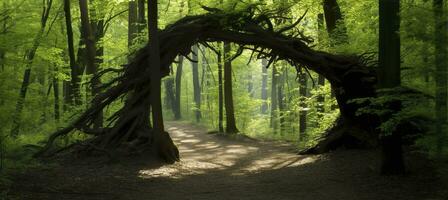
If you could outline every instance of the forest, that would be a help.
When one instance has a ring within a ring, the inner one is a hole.
[[[0,199],[22,200],[105,199],[133,199],[212,199],[399,200],[448,200],[448,6],[445,0],[201,0],[0,0]]]

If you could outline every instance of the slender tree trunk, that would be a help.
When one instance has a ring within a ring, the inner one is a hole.
[[[64,0],[64,8],[66,28],[67,40],[68,49],[70,64],[71,74],[71,78],[70,85],[67,85],[67,95],[69,100],[68,103],[71,104],[73,99],[76,105],[82,105],[80,90],[81,75],[82,71],[80,71],[79,66],[77,66],[75,55],[74,45],[74,41],[72,23],[71,11],[70,4],[70,0]]]
[[[400,86],[400,37],[398,33],[400,25],[400,20],[399,15],[400,5],[399,0],[379,0],[379,58],[378,83],[380,88],[392,88]],[[401,135],[396,131],[395,131],[381,138],[383,156],[382,160],[381,173],[387,175],[404,173],[405,169],[403,158]],[[396,109],[400,109],[399,101],[398,104]]]
[[[308,77],[307,73],[306,73],[302,71],[299,75],[299,79],[300,87],[299,85],[300,105],[301,109],[300,107],[299,122],[299,141],[304,141],[305,138],[306,140],[307,120],[307,113],[308,115],[307,108],[306,100],[307,96],[307,87]]]
[[[237,128],[236,129],[236,124],[234,112],[233,96],[232,87],[232,67],[230,57],[230,49],[231,51],[230,43],[226,42],[224,42],[224,98],[225,102],[226,118],[226,133],[233,134],[233,133],[237,133],[239,132]]]
[[[280,125],[280,133],[283,133],[285,130],[285,123],[284,112],[285,108],[284,95],[284,88],[285,74],[284,72],[280,72],[280,74],[278,78],[278,86],[277,84],[278,90],[278,112],[280,113],[278,113]]]
[[[247,72],[249,73],[247,77],[247,90],[249,94],[249,97],[253,98],[254,94],[253,87],[254,89],[253,80],[253,76],[251,71]]]
[[[272,65],[271,90],[271,110],[270,127],[274,129],[275,132],[277,129],[277,111],[278,107],[277,90],[278,74],[276,64]]]
[[[436,133],[438,137],[437,148],[437,153],[440,157],[443,151],[443,147],[446,141],[447,109],[448,94],[447,93],[447,68],[446,63],[447,51],[446,47],[448,34],[447,33],[447,28],[446,15],[444,11],[444,0],[433,0],[434,15],[435,21],[435,59],[436,73],[435,77],[436,87],[436,103],[435,107],[436,111]]]
[[[223,94],[223,75],[222,56],[221,52],[222,46],[220,42],[219,41],[218,46],[219,49],[217,57],[218,61],[218,124],[219,132],[222,133],[224,132],[223,120],[223,109],[224,105]]]
[[[93,30],[90,21],[88,4],[87,0],[79,0],[81,16],[81,24],[83,36],[82,36],[86,46],[86,59],[87,71],[86,69],[87,74],[94,76],[97,74],[98,66],[98,62],[96,58],[98,52],[96,46],[96,38],[94,33],[98,33],[103,30]],[[92,97],[99,93],[100,80],[95,78],[91,79],[91,85],[90,87]],[[94,128],[96,129],[102,127],[102,112],[98,114],[98,115],[94,123]],[[102,48],[100,48],[99,53],[102,53]]]
[[[59,123],[60,115],[60,110],[59,93],[59,81],[56,75],[58,73],[58,69],[59,68],[55,67],[54,72],[54,74],[52,79],[54,99],[54,118],[57,124]]]
[[[40,45],[47,23],[52,5],[52,0],[45,0],[44,2],[42,15],[41,22],[41,26],[38,32],[33,41],[33,45],[27,52],[25,58],[25,70],[23,78],[22,84],[19,95],[19,98],[17,102],[15,111],[12,118],[13,122],[10,134],[14,138],[18,136],[20,129],[22,112],[26,96],[28,87],[30,83],[31,69],[35,55],[37,50]]]
[[[134,0],[130,0],[128,4],[128,45],[128,49],[131,49],[137,37],[138,29],[139,29],[138,24],[138,11],[137,2]]]
[[[268,103],[267,105],[268,95],[267,85],[268,79],[268,71],[266,67],[268,65],[268,61],[266,59],[262,59],[262,78],[261,99],[263,100],[262,104],[261,109],[262,114],[266,114],[268,109]]]
[[[138,0],[138,17],[137,15],[138,21],[138,25],[139,23],[138,29],[138,33],[141,34],[142,34],[147,26],[146,25],[145,7],[145,0]]]
[[[184,57],[182,56],[178,56],[178,65],[176,73],[175,87],[176,91],[175,99],[174,114],[176,120],[182,119],[181,118],[181,89],[182,77],[183,63]]]
[[[199,78],[198,59],[198,47],[197,45],[193,45],[192,48],[192,52],[193,56],[192,57],[194,62],[190,63],[192,64],[193,86],[194,94],[194,99],[196,107],[195,110],[195,114],[196,122],[200,122],[201,116],[201,91],[199,83]]]
[[[171,109],[173,112],[174,114],[175,110],[175,100],[176,102],[174,87],[174,78],[172,75],[168,77],[167,77],[164,82],[165,86],[165,91],[166,95],[165,96],[165,100],[166,108]],[[170,67],[171,71],[171,75],[172,73],[173,74],[172,70],[172,66]]]
[[[318,14],[318,41],[321,42],[323,41],[322,33],[324,29],[324,18],[323,14]],[[325,111],[324,104],[325,106],[325,97],[323,94],[319,94],[317,98],[318,105],[317,110],[320,113],[324,113]],[[325,78],[323,75],[319,74],[318,77],[318,86],[322,89],[325,85]]]

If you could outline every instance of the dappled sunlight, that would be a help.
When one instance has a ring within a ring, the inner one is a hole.
[[[180,178],[187,175],[194,175],[206,173],[206,170],[215,169],[223,169],[223,166],[215,164],[208,162],[203,162],[191,160],[184,160],[172,165],[168,165],[155,169],[143,169],[138,172],[140,177],[145,179],[150,178],[163,177],[167,177],[175,179]]]
[[[162,177],[166,178],[177,179],[187,176],[209,173],[213,173],[217,171],[225,172],[230,176],[236,176],[248,174],[259,173],[268,170],[276,170],[284,168],[293,167],[313,163],[321,158],[318,156],[300,156],[293,152],[286,152],[284,151],[292,146],[285,144],[275,144],[250,142],[250,143],[220,136],[207,134],[198,130],[191,130],[191,127],[186,127],[176,123],[172,127],[168,128],[173,140],[178,146],[181,156],[181,162],[171,165],[166,165],[155,169],[151,168],[139,170],[138,175],[141,179],[146,179]]]

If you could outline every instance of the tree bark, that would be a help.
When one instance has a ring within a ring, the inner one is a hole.
[[[323,38],[322,35],[324,28],[324,18],[323,14],[318,14],[318,41],[321,42],[322,42]],[[325,97],[323,94],[319,94],[317,98],[318,105],[317,109],[318,113],[322,114],[323,113],[325,112]],[[318,77],[318,86],[322,89],[325,85],[325,78],[323,75],[319,74]]]
[[[229,42],[224,42],[224,98],[225,102],[226,118],[226,133],[231,134],[237,133],[239,132],[237,128],[236,129],[236,124],[234,112],[233,94],[232,87],[232,67],[230,57],[230,52],[231,48]]]
[[[87,68],[86,73],[95,76],[98,70],[98,63],[95,58],[97,54],[97,50],[95,42],[97,37],[95,37],[90,21],[88,4],[87,0],[81,0],[79,1],[81,16],[81,22],[82,32],[83,36],[82,36],[86,46],[86,62]],[[92,97],[99,94],[99,90],[100,80],[92,77],[90,89]],[[94,123],[94,129],[102,127],[102,112],[97,114],[96,119]],[[94,31],[98,32],[99,30]]]
[[[138,29],[139,29],[138,24],[138,11],[137,2],[134,0],[130,0],[128,4],[128,45],[128,49],[131,49],[137,37]]]
[[[277,92],[278,90],[278,114],[280,126],[280,133],[283,133],[285,130],[285,122],[284,113],[285,109],[284,94],[284,89],[285,75],[285,71],[281,72],[279,72],[278,83],[277,88],[278,86]],[[282,70],[284,70],[283,68]]]
[[[182,77],[183,63],[184,57],[180,55],[178,57],[178,66],[176,72],[175,88],[176,90],[175,100],[174,113],[175,119],[177,120],[181,119],[181,89]]]
[[[71,75],[71,79],[70,84],[67,91],[67,95],[69,100],[68,103],[71,104],[73,99],[75,105],[81,105],[82,103],[80,91],[80,86],[82,70],[81,72],[77,64],[75,56],[74,43],[73,31],[72,24],[71,9],[70,4],[70,0],[64,0],[64,8],[66,28],[67,40],[68,50],[70,63]]]
[[[223,71],[222,60],[222,56],[221,52],[222,46],[220,42],[218,42],[218,48],[219,48],[217,57],[218,63],[218,128],[220,133],[222,133],[224,132],[223,119],[224,114],[223,113],[224,101],[223,97],[224,93],[223,88]]]
[[[44,0],[43,3],[43,9],[40,28],[33,41],[33,45],[27,52],[25,58],[25,70],[21,87],[19,95],[19,98],[17,102],[15,111],[12,117],[13,122],[10,134],[12,138],[16,138],[19,134],[21,122],[21,117],[27,92],[28,87],[30,83],[31,69],[36,52],[40,45],[47,23],[52,5],[52,0]]]
[[[299,75],[299,82],[300,86],[299,87],[300,103],[299,126],[299,141],[303,141],[306,139],[307,121],[307,114],[308,116],[307,108],[308,106],[306,102],[307,94],[307,89],[308,76],[306,72],[302,71]]]
[[[277,129],[277,108],[278,110],[277,88],[278,76],[277,67],[274,63],[274,65],[272,65],[271,88],[271,110],[270,127],[274,129],[274,133]]]
[[[140,34],[142,34],[147,26],[146,24],[145,9],[145,0],[138,0],[138,17],[137,15],[139,25],[138,32]]]
[[[400,26],[400,20],[399,16],[400,6],[399,0],[379,0],[379,59],[378,84],[380,88],[392,88],[400,86],[400,37],[398,33]],[[401,135],[396,131],[382,136],[381,139],[383,156],[381,169],[381,173],[387,175],[401,174],[404,173],[405,169],[403,158]]]
[[[268,77],[268,71],[266,67],[267,67],[268,63],[267,59],[262,59],[262,78],[261,99],[263,100],[261,108],[261,112],[262,114],[266,114],[268,109],[268,103],[267,105],[268,95],[267,85]]]
[[[58,124],[60,119],[60,110],[59,93],[59,81],[56,75],[58,73],[58,69],[59,68],[55,67],[53,76],[52,81],[53,86],[54,102],[54,118],[56,122],[56,124]]]
[[[341,11],[339,5],[336,0],[324,0],[323,5],[324,12],[327,29],[330,38],[330,42],[331,46],[336,45],[348,43],[348,38],[347,31]]]
[[[153,129],[155,149],[157,153],[165,162],[169,163],[173,163],[179,160],[179,152],[169,135],[164,129],[163,116],[161,102],[161,72],[160,49],[158,25],[158,15],[157,0],[148,0],[148,22],[149,36],[151,37],[150,44],[149,42],[151,56],[150,61],[151,66],[150,85],[151,90],[150,94],[152,113],[153,123],[154,131]]]
[[[171,74],[171,76],[166,78],[164,82],[165,88],[165,107],[173,111],[174,114],[175,110],[175,100],[176,102],[174,87],[174,78]]]
[[[191,62],[192,66],[192,74],[193,82],[194,98],[195,104],[196,106],[194,110],[195,110],[195,114],[196,122],[200,122],[201,118],[201,91],[199,83],[199,81],[198,56],[198,48],[197,44],[196,44],[192,46],[192,56],[193,62]]]

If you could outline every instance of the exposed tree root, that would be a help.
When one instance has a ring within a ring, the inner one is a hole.
[[[169,72],[169,66],[173,63],[176,56],[189,54],[192,44],[199,43],[212,47],[207,42],[226,41],[240,45],[239,54],[244,49],[251,49],[258,59],[265,58],[270,60],[270,64],[279,60],[285,60],[297,69],[298,74],[304,69],[315,71],[327,78],[336,89],[336,95],[341,111],[342,120],[332,131],[327,134],[327,141],[323,141],[311,151],[318,152],[324,152],[335,147],[339,138],[347,134],[335,129],[348,130],[346,122],[353,121],[349,124],[356,124],[355,113],[357,106],[348,104],[351,99],[371,96],[375,95],[373,86],[376,81],[376,73],[372,67],[368,67],[362,56],[353,56],[337,55],[315,50],[309,47],[310,38],[306,37],[295,28],[303,17],[291,26],[283,27],[274,27],[270,21],[276,18],[267,14],[260,14],[254,6],[240,12],[225,13],[216,9],[209,13],[202,15],[184,17],[160,32],[161,72],[165,77]],[[165,161],[171,163],[179,160],[179,153],[174,143],[166,132],[156,134],[150,127],[149,118],[149,92],[151,76],[150,57],[150,49],[149,45],[138,51],[129,65],[124,68],[124,72],[110,83],[104,85],[105,92],[95,97],[90,107],[76,120],[69,126],[52,134],[45,146],[36,156],[49,156],[51,147],[57,138],[70,133],[75,129],[84,130],[91,126],[97,113],[105,107],[120,98],[126,98],[123,108],[109,118],[109,124],[106,129],[96,132],[90,142],[94,146],[106,150],[119,148],[125,144],[136,142],[144,138]],[[366,139],[361,135],[355,136],[362,141]]]

